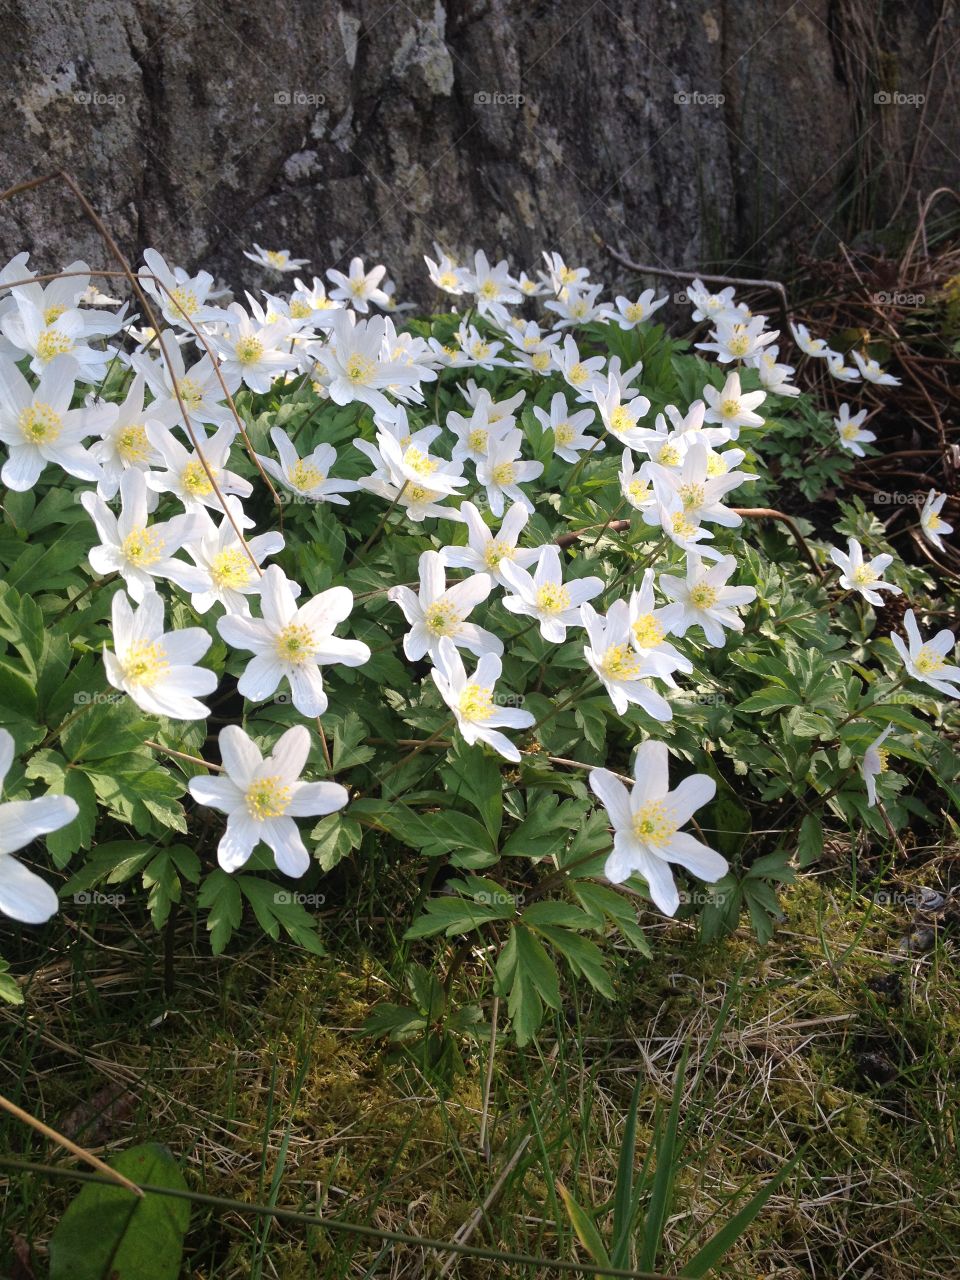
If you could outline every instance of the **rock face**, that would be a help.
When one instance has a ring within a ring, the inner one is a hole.
[[[708,0],[378,0],[232,0],[8,0],[0,15],[5,51],[5,111],[0,122],[0,179],[5,187],[62,167],[73,174],[127,253],[153,245],[184,265],[205,265],[231,283],[258,279],[240,252],[254,240],[308,257],[318,273],[357,254],[387,263],[404,293],[423,291],[422,254],[434,240],[459,253],[480,245],[530,271],[544,246],[600,265],[594,231],[651,264],[745,269],[776,265],[796,243],[828,253],[855,231],[916,214],[917,195],[960,178],[958,97],[951,78],[960,18],[950,0],[916,0],[880,7],[868,0],[759,0],[743,6]],[[47,185],[0,205],[0,260],[29,247],[37,268],[54,269],[81,254],[93,265],[109,265],[105,248],[63,188]]]

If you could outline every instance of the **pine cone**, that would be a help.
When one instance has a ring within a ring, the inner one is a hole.
[[[877,633],[889,634],[900,629],[906,612],[912,607],[905,594],[891,596],[885,596],[885,603],[875,611]]]

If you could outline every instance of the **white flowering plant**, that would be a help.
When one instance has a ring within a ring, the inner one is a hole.
[[[779,333],[727,291],[689,286],[693,329],[679,338],[651,316],[666,302],[649,291],[602,300],[602,285],[550,253],[538,282],[480,254],[465,266],[437,248],[429,277],[448,299],[433,315],[402,311],[383,267],[354,263],[288,290],[232,301],[150,249],[126,305],[90,291],[88,268],[75,263],[51,302],[21,254],[0,272],[0,442],[4,448],[0,565],[0,749],[7,767],[0,816],[0,913],[22,956],[27,932],[102,887],[122,885],[160,929],[176,910],[197,913],[221,954],[245,918],[317,954],[324,948],[308,891],[325,882],[325,910],[347,914],[361,894],[403,925],[413,973],[432,971],[429,999],[381,1006],[367,1028],[404,1041],[439,1019],[457,1034],[478,1034],[479,1012],[450,1005],[461,966],[489,966],[520,1043],[531,1038],[569,980],[611,997],[618,967],[646,955],[645,912],[696,916],[707,940],[748,916],[763,938],[779,916],[776,887],[819,859],[827,835],[865,833],[895,849],[908,826],[939,832],[957,804],[958,670],[938,591],[935,551],[949,531],[932,492],[921,525],[934,565],[906,562],[859,498],[786,514],[781,500],[842,480],[847,445],[874,447],[864,424],[884,383],[868,349],[836,375],[844,403],[816,402],[793,384],[787,350],[808,361],[835,354],[806,332]],[[247,258],[280,278],[308,264],[256,245]],[[789,467],[806,450],[818,467],[796,486]],[[895,596],[910,606],[901,623],[881,618]],[[871,396],[854,412],[860,375]],[[23,998],[8,973],[0,995]]]

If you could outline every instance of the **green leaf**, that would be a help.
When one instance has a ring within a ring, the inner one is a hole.
[[[24,997],[19,985],[9,972],[9,965],[7,961],[0,959],[0,1000],[13,1005],[23,1005]]]
[[[752,1197],[743,1208],[732,1217],[713,1235],[684,1268],[680,1274],[683,1280],[700,1280],[718,1265],[732,1246],[744,1233],[772,1196],[796,1168],[801,1158],[801,1153],[795,1156],[784,1168]]]
[[[119,1185],[94,1183],[86,1184],[67,1209],[49,1240],[50,1280],[179,1280],[184,1238],[191,1218],[187,1200],[151,1193],[138,1197]],[[186,1184],[176,1160],[166,1148],[152,1142],[126,1150],[109,1162],[112,1167],[137,1183],[187,1190]]]
[[[294,891],[287,890],[272,882],[253,875],[244,874],[236,876],[236,883],[253,908],[256,918],[263,929],[271,938],[278,938],[281,929],[298,945],[316,955],[326,954],[317,933],[317,922]]]
[[[562,1199],[572,1226],[578,1238],[594,1263],[607,1266],[611,1265],[609,1257],[593,1218],[577,1201],[563,1184],[557,1183],[557,1189]]]
[[[522,1046],[533,1038],[543,1019],[544,1004],[554,1009],[560,1008],[559,982],[556,968],[543,946],[530,931],[520,924],[512,928],[508,941],[497,961],[496,975],[501,993],[508,993],[508,1012],[512,1021],[518,1044]]]
[[[800,867],[808,866],[819,858],[823,851],[823,842],[824,836],[822,823],[819,817],[813,813],[808,813],[802,820],[798,837],[797,853]]]
[[[368,761],[375,755],[375,749],[363,743],[369,735],[368,728],[354,711],[349,711],[342,721],[334,726],[332,760],[334,771],[338,772],[355,767]]]
[[[206,927],[211,936],[211,947],[214,955],[221,955],[242,917],[242,895],[239,887],[229,874],[218,868],[206,877],[200,888],[197,901],[199,906],[209,911]]]

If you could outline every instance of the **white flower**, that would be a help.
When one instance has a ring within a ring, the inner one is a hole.
[[[811,337],[806,326],[800,324],[790,325],[792,334],[797,345],[805,355],[817,358],[826,358],[834,354],[825,340]]]
[[[493,633],[466,621],[472,610],[489,596],[493,586],[493,578],[487,573],[477,573],[447,589],[443,561],[436,551],[424,551],[419,558],[419,591],[417,595],[407,586],[395,586],[388,591],[387,598],[400,607],[411,629],[405,636],[403,643],[404,653],[410,661],[418,661],[427,654],[436,662],[441,638],[445,637],[479,657],[488,653],[500,656],[503,652],[503,644]]]
[[[841,569],[839,583],[846,591],[858,591],[867,602],[874,606],[882,605],[883,599],[879,592],[885,590],[895,594],[902,594],[899,587],[880,580],[882,574],[893,561],[893,556],[888,554],[877,556],[868,562],[864,560],[863,550],[859,541],[851,537],[848,541],[848,551],[846,555],[837,548],[832,548],[830,552],[831,561]]]
[[[282,318],[271,324],[261,324],[251,317],[239,303],[234,303],[223,313],[226,323],[219,334],[211,340],[221,361],[220,369],[225,379],[241,382],[254,392],[267,393],[280,374],[297,366],[298,358],[290,349],[293,327],[290,321]]]
[[[548,274],[539,273],[542,280],[550,286],[555,294],[559,294],[566,288],[580,286],[590,275],[589,269],[585,267],[568,267],[559,253],[542,251],[542,255],[547,265]]]
[[[960,697],[960,668],[946,664],[946,656],[951,654],[954,646],[954,634],[945,628],[928,641],[924,642],[918,629],[913,610],[908,610],[904,616],[909,648],[898,634],[891,633],[890,638],[909,675],[949,697]]]
[[[434,285],[441,290],[453,296],[459,296],[467,291],[467,284],[464,278],[464,273],[457,262],[448,254],[442,251],[435,242],[434,251],[437,255],[437,262],[424,255],[424,260],[427,264],[429,278]]]
[[[649,482],[648,476],[644,465],[636,473],[632,452],[628,448],[623,452],[619,477],[620,489],[627,502],[635,509],[643,513],[655,507],[657,503],[657,497]]]
[[[522,491],[519,486],[539,477],[543,472],[543,464],[536,461],[521,461],[520,451],[523,434],[519,428],[512,428],[501,437],[489,441],[487,453],[483,461],[477,465],[477,480],[485,487],[491,511],[497,516],[502,515],[506,499],[519,503],[531,513],[534,509],[533,503]]]
[[[552,430],[554,438],[553,452],[565,461],[575,463],[584,449],[597,453],[605,448],[604,442],[585,433],[585,429],[594,422],[595,412],[589,408],[571,412],[564,394],[558,391],[552,397],[549,410],[534,406],[533,411],[544,431]]]
[[[838,417],[834,419],[834,425],[838,433],[838,442],[841,447],[853,453],[859,457],[865,457],[865,452],[860,445],[874,441],[876,437],[875,433],[860,428],[868,413],[866,407],[851,417],[849,404],[845,403],[840,405]]]
[[[604,685],[618,714],[625,715],[631,703],[639,705],[648,715],[663,723],[672,719],[672,711],[668,702],[644,682],[646,678],[659,674],[661,663],[633,645],[628,603],[621,599],[611,605],[605,617],[597,613],[589,603],[581,606],[581,621],[587,632],[588,643],[584,648],[584,655],[589,665]]]
[[[13,362],[0,354],[0,442],[7,446],[9,455],[0,473],[3,483],[12,490],[22,492],[33,488],[48,463],[54,463],[69,474],[88,481],[99,481],[102,473],[99,466],[82,442],[110,421],[113,414],[106,407],[71,409],[70,405],[78,371],[76,362],[67,354],[51,360],[40,376],[38,386],[33,389]]]
[[[591,388],[593,397],[596,402],[604,428],[618,442],[626,448],[636,450],[646,450],[650,442],[656,439],[654,428],[638,426],[638,419],[644,416],[650,408],[650,401],[640,394],[624,400],[621,387],[614,378],[605,383],[602,379],[594,381]]]
[[[930,489],[920,515],[920,526],[923,533],[932,544],[940,551],[945,550],[940,536],[952,534],[953,528],[939,514],[946,500],[947,494],[938,494],[935,489]]]
[[[416,433],[405,450],[391,431],[382,430],[378,433],[376,445],[361,439],[354,439],[354,445],[375,463],[375,470],[371,475],[358,479],[358,487],[404,509],[409,518],[417,523],[429,517],[460,521],[462,517],[457,509],[438,505],[453,493],[453,482],[461,479],[462,463],[446,462],[431,458],[420,450],[416,441],[423,442],[427,435],[426,431]],[[410,479],[411,465],[403,465],[404,455],[413,451],[418,453],[422,462],[432,468],[427,478]]]
[[[342,308],[342,304],[327,295],[324,283],[315,275],[310,286],[298,277],[294,280],[295,288],[290,297],[288,310],[291,319],[307,322],[316,327],[329,328],[332,323],[332,313]]]
[[[554,311],[560,318],[554,325],[555,330],[582,325],[607,318],[607,308],[597,300],[602,288],[601,284],[591,286],[585,285],[579,287],[571,285],[563,290],[557,299],[548,301],[544,305],[546,310]]]
[[[48,324],[45,314],[26,290],[13,290],[13,308],[0,317],[0,329],[7,340],[17,351],[32,356],[29,367],[36,376],[40,376],[51,362],[61,356],[68,355],[75,360],[79,378],[88,382],[98,381],[104,375],[111,355],[110,351],[92,349],[86,345],[86,338],[93,336],[85,321],[83,313],[76,309],[65,310],[54,316]]]
[[[714,352],[718,362],[745,361],[756,357],[765,345],[775,341],[779,331],[764,332],[766,321],[764,316],[756,316],[745,323],[740,319],[722,316],[717,318],[717,327],[712,333],[713,341],[694,344],[697,349]]]
[[[144,290],[156,300],[167,323],[192,332],[192,327],[224,319],[223,311],[207,301],[214,282],[212,275],[204,270],[193,277],[181,267],[170,267],[160,253],[149,247],[143,254],[145,266],[137,273]]]
[[[256,263],[280,274],[291,272],[308,265],[310,260],[291,258],[289,249],[273,250],[266,250],[254,241],[254,252],[243,250],[244,256]]]
[[[132,599],[137,603],[154,590],[154,578],[167,578],[186,590],[196,589],[195,571],[189,564],[174,557],[183,545],[202,534],[202,526],[194,513],[182,514],[164,522],[149,524],[147,484],[143,472],[133,468],[123,474],[120,481],[121,508],[119,517],[115,516],[104,500],[94,493],[86,492],[81,495],[81,503],[93,521],[101,543],[91,548],[88,557],[92,569],[100,576],[120,573]]]
[[[730,431],[730,439],[735,441],[738,437],[740,428],[746,426],[763,426],[764,419],[754,411],[766,398],[766,391],[742,392],[738,372],[730,372],[721,391],[710,385],[704,387],[704,398],[707,405],[703,421],[721,423]]]
[[[224,772],[218,775],[192,778],[188,785],[192,796],[199,803],[227,814],[226,830],[218,845],[218,862],[229,873],[243,866],[261,840],[272,849],[278,870],[292,877],[302,876],[310,867],[310,858],[294,818],[309,816],[324,816],[346,806],[349,796],[343,785],[329,781],[304,782],[300,779],[310,748],[310,733],[304,725],[294,726],[282,734],[266,759],[248,734],[237,725],[227,725],[219,734],[219,748]]]
[[[651,288],[642,292],[636,300],[631,302],[626,296],[616,296],[616,309],[605,308],[604,318],[616,322],[623,331],[630,331],[639,324],[648,320],[654,312],[668,301],[667,295],[655,299],[655,291]]]
[[[861,767],[861,771],[866,787],[868,799],[868,806],[872,807],[877,804],[876,777],[888,769],[888,752],[882,745],[893,728],[892,724],[886,727],[883,731],[865,750]]]
[[[75,819],[79,812],[77,801],[65,795],[47,795],[38,798],[0,803],[0,913],[23,923],[40,924],[49,919],[58,909],[57,894],[47,883],[11,855],[34,841],[37,837],[60,829]],[[0,728],[0,789],[11,766],[14,756],[14,741],[8,730]]]
[[[183,422],[183,413],[176,395],[177,388],[192,425],[196,423],[220,426],[236,424],[232,412],[224,403],[225,393],[218,377],[218,367],[207,353],[187,369],[183,355],[172,331],[166,330],[162,335],[164,353],[157,361],[144,351],[130,356],[130,367],[143,375],[154,398],[149,407],[149,417],[169,428],[178,428],[186,432]],[[220,373],[231,396],[241,384],[238,376]]]
[[[709,472],[709,456],[707,447],[701,440],[689,447],[679,469],[666,468],[654,463],[648,464],[648,471],[658,495],[673,492],[678,497],[685,518],[696,525],[706,521],[718,523],[727,527],[738,527],[743,519],[723,503],[723,498],[749,478],[746,473],[734,471],[711,476]]]
[[[90,447],[91,456],[100,464],[103,473],[96,492],[108,501],[115,496],[119,488],[121,477],[127,469],[134,468],[144,471],[160,461],[160,456],[149,441],[146,430],[146,422],[152,415],[144,413],[144,375],[137,373],[124,400],[120,405],[113,404],[101,406],[115,411],[101,428],[101,439]]]
[[[571,580],[566,585],[563,581],[560,551],[553,543],[541,548],[535,572],[531,574],[510,561],[501,562],[501,573],[512,593],[504,596],[503,604],[510,612],[535,618],[539,621],[541,635],[550,642],[560,643],[565,640],[567,627],[583,626],[579,607],[600,594],[605,586],[601,578],[593,576]]]
[[[711,293],[698,277],[686,289],[687,298],[693,307],[692,318],[695,322],[717,319],[720,315],[732,315],[735,309],[734,298],[734,286],[729,286],[717,293]]]
[[[346,302],[358,312],[367,313],[371,301],[380,306],[387,306],[387,295],[379,286],[386,273],[386,266],[378,265],[366,272],[361,257],[355,257],[350,260],[348,276],[335,269],[328,269],[326,275],[337,287],[330,291],[330,296],[333,300]]]
[[[178,583],[191,592],[191,604],[198,613],[205,613],[216,603],[222,604],[227,613],[249,616],[250,610],[247,596],[260,594],[262,578],[257,568],[267,556],[278,553],[284,546],[284,536],[278,532],[269,532],[245,539],[247,549],[242,545],[229,519],[224,515],[218,527],[203,508],[195,516],[200,528],[185,547],[195,564],[188,581]],[[225,501],[238,527],[242,527],[242,511],[237,498],[227,497]]]
[[[499,352],[503,350],[503,343],[496,341],[490,342],[474,325],[463,322],[454,336],[457,346],[450,361],[451,367],[477,367],[488,370],[509,364],[507,360],[497,358]]]
[[[198,720],[208,717],[210,709],[198,701],[194,695],[208,695],[216,689],[218,681],[214,672],[194,665],[210,648],[212,638],[201,628],[187,628],[167,633],[163,631],[164,602],[156,591],[148,592],[135,611],[122,589],[113,595],[112,612],[113,654],[104,648],[104,660],[107,679],[112,686],[127,694],[145,712],[178,720]]]
[[[153,423],[146,427],[148,439],[161,455],[166,469],[146,473],[147,486],[158,493],[170,492],[175,495],[190,512],[204,505],[220,511],[221,503],[208,474],[208,468],[222,495],[250,496],[254,486],[237,474],[226,469],[230,449],[237,432],[231,425],[221,427],[209,438],[201,441],[201,449],[206,468],[197,452],[187,450],[166,428]]]
[[[495,685],[503,670],[500,657],[488,652],[479,658],[473,677],[468,680],[464,664],[454,642],[446,636],[439,641],[437,654],[431,676],[446,704],[453,711],[459,731],[469,746],[479,741],[485,742],[506,759],[515,762],[520,760],[520,751],[499,729],[503,728],[528,729],[536,722],[534,716],[526,711],[497,705]]]
[[[606,809],[614,830],[614,848],[605,865],[605,875],[614,884],[624,883],[635,872],[646,880],[652,901],[667,915],[674,916],[680,901],[669,863],[676,863],[708,883],[716,882],[728,872],[728,862],[718,853],[680,829],[698,809],[712,800],[717,789],[714,780],[706,774],[693,774],[684,779],[674,791],[669,790],[669,757],[665,743],[649,740],[639,746],[634,763],[634,784],[629,791],[613,773],[603,768],[590,772],[589,784]]]
[[[280,463],[268,456],[256,455],[265,471],[289,490],[312,502],[328,502],[339,505],[347,505],[347,499],[339,495],[359,491],[359,485],[353,481],[342,479],[331,479],[329,474],[336,461],[337,453],[333,445],[322,443],[308,456],[300,458],[294,445],[282,427],[273,427],[270,432],[270,438],[279,455]]]
[[[517,289],[516,281],[510,276],[507,260],[502,260],[494,267],[490,265],[485,253],[481,250],[476,252],[473,270],[465,267],[461,272],[461,279],[466,290],[476,295],[477,312],[482,315],[489,314],[497,304],[514,304],[522,301],[523,296]]]
[[[852,351],[853,358],[863,378],[876,385],[885,386],[900,386],[900,380],[884,371],[875,359],[868,357],[864,357],[857,351]]]
[[[630,640],[636,650],[656,662],[655,675],[672,687],[676,686],[671,674],[675,671],[691,674],[694,666],[665,638],[672,632],[683,613],[682,605],[675,603],[660,607],[656,606],[653,583],[655,571],[649,567],[644,573],[640,588],[632,590],[628,602]]]
[[[516,422],[512,415],[495,423],[490,422],[489,415],[491,404],[489,393],[483,391],[484,398],[474,408],[470,417],[452,410],[447,416],[445,427],[457,437],[451,454],[452,460],[459,461],[468,459],[476,464],[482,463],[486,458],[491,438],[501,438]]]
[[[228,614],[218,619],[217,628],[222,638],[232,647],[254,653],[238,683],[238,690],[244,697],[257,702],[269,698],[284,678],[289,683],[294,707],[303,715],[314,717],[324,714],[328,705],[319,666],[337,664],[353,667],[368,662],[371,652],[365,643],[333,636],[334,628],[349,616],[353,607],[353,592],[342,586],[330,588],[297,607],[295,587],[277,565],[267,567],[260,581],[261,619]]]
[[[376,316],[367,321],[356,321],[352,312],[342,309],[334,314],[330,344],[322,348],[322,358],[330,376],[328,391],[330,398],[337,404],[344,405],[357,401],[367,404],[377,412],[390,413],[390,404],[383,391],[397,387],[416,387],[423,378],[423,373],[413,366],[383,358],[383,351],[387,322],[386,317]]]
[[[698,625],[702,628],[707,644],[713,647],[721,647],[725,644],[724,628],[742,632],[744,623],[735,610],[753,601],[757,593],[753,587],[727,587],[726,582],[736,568],[736,560],[731,554],[723,557],[707,569],[698,554],[687,554],[687,576],[683,579],[663,573],[659,580],[660,589],[669,598],[682,606],[682,615],[672,624],[675,633],[682,637],[691,626]]]
[[[842,353],[830,352],[827,356],[827,367],[831,375],[838,380],[850,382],[860,380],[860,375],[857,369],[845,365]]]
[[[794,397],[800,395],[800,388],[789,384],[788,380],[795,371],[794,366],[778,363],[779,347],[773,346],[767,350],[751,358],[747,363],[756,368],[762,385],[768,393],[786,397]]]
[[[460,512],[467,525],[468,541],[466,546],[444,546],[439,553],[445,566],[468,569],[475,573],[480,572],[489,574],[499,584],[505,586],[506,582],[500,571],[500,562],[506,559],[524,569],[537,562],[541,548],[519,548],[516,542],[530,515],[522,503],[514,503],[508,510],[498,533],[494,534],[484,521],[479,511],[473,503],[466,501],[461,504]]]
[[[593,401],[593,384],[600,375],[605,363],[603,355],[581,359],[577,344],[571,335],[566,335],[562,349],[554,347],[551,352],[553,362],[564,378],[576,393],[578,401],[582,403],[589,403]]]

